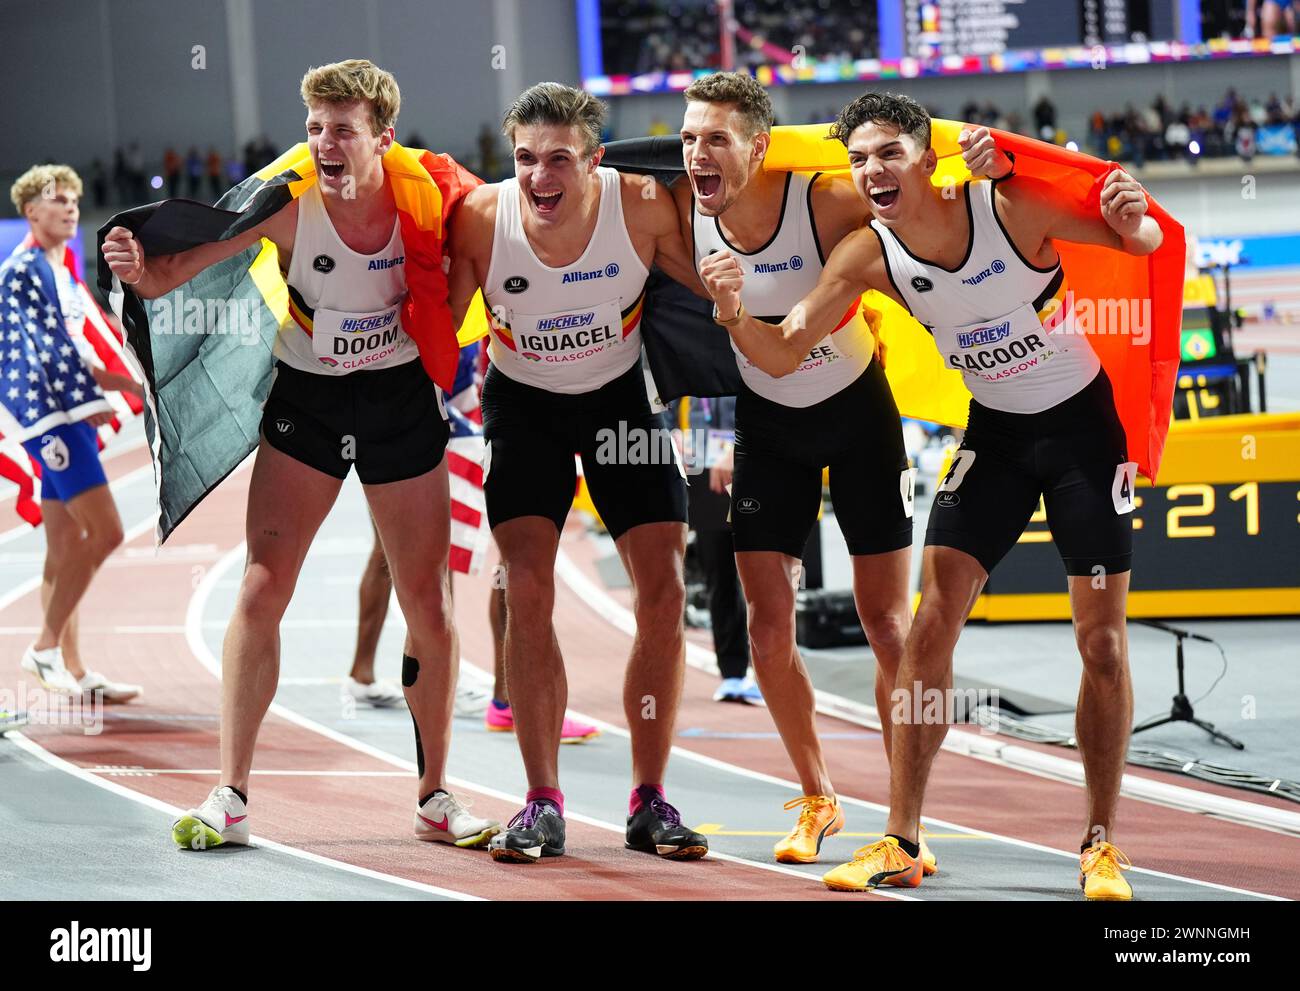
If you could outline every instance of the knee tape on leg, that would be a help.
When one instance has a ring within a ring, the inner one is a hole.
[[[415,683],[418,677],[419,671],[419,663],[417,659],[409,655],[404,654],[402,668],[402,685],[407,688],[412,687]]]

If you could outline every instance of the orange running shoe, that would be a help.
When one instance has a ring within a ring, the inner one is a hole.
[[[1121,874],[1132,866],[1128,857],[1115,846],[1107,842],[1100,842],[1081,854],[1080,863],[1080,884],[1087,900],[1132,900],[1132,888],[1124,878]]]
[[[787,810],[802,805],[802,809],[795,825],[788,835],[779,841],[774,847],[775,859],[781,863],[817,863],[821,845],[825,838],[838,832],[844,827],[845,820],[842,810],[833,796],[813,795],[803,795],[784,804],[783,808]]]
[[[881,840],[858,849],[852,861],[831,870],[822,877],[825,885],[832,890],[849,891],[869,891],[882,884],[904,887],[915,887],[920,885],[923,875],[923,867],[920,857],[913,858],[902,849],[894,837],[887,836]]]

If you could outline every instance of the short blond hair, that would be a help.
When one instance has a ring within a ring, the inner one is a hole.
[[[76,171],[69,166],[61,164],[38,164],[29,169],[15,181],[10,190],[10,197],[19,214],[23,216],[25,206],[30,202],[42,196],[47,188],[55,189],[65,187],[73,191],[80,198],[83,191],[83,183]]]
[[[301,81],[301,95],[304,103],[310,109],[311,104],[319,102],[338,104],[363,100],[370,102],[372,127],[376,136],[395,126],[401,103],[399,87],[393,75],[365,59],[350,59],[309,69]]]

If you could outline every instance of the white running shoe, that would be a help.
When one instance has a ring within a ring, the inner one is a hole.
[[[229,786],[220,786],[213,789],[199,807],[188,811],[172,824],[172,838],[179,847],[196,850],[203,850],[227,844],[249,844],[249,828],[246,805]]]
[[[491,699],[491,692],[469,685],[462,684],[457,687],[454,706],[454,715],[458,717],[476,717],[484,714]]]
[[[78,680],[67,670],[59,645],[43,650],[35,650],[30,644],[23,655],[21,662],[22,669],[36,675],[43,687],[50,691],[78,695],[83,694]]]
[[[406,705],[403,690],[388,680],[379,680],[366,684],[357,681],[349,676],[344,683],[344,692],[357,702],[380,708],[397,707]]]
[[[83,695],[92,696],[95,691],[103,691],[103,701],[110,703],[125,703],[137,698],[142,692],[142,687],[134,684],[112,682],[100,673],[87,669],[80,681],[80,688]]]
[[[449,843],[464,848],[485,846],[503,827],[497,822],[471,815],[455,796],[448,792],[439,790],[417,809],[414,820],[415,835],[419,840]]]

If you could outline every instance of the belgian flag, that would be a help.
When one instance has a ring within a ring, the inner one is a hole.
[[[1148,195],[1148,212],[1164,231],[1163,245],[1150,256],[1138,257],[1100,246],[1056,243],[1077,306],[1079,301],[1150,300],[1151,323],[1138,334],[1090,333],[1089,339],[1112,383],[1119,415],[1125,429],[1129,455],[1148,479],[1156,478],[1169,425],[1178,362],[1185,258],[1185,235],[1182,227]],[[661,277],[648,289],[642,329],[651,368],[664,402],[682,395],[713,396],[734,394],[740,380],[726,331],[713,323],[708,303]],[[905,309],[873,290],[863,297],[863,305],[880,313],[879,333],[887,348],[886,372],[902,415],[958,427],[965,425],[970,397],[959,372],[945,367],[930,335]],[[1052,184],[1066,197],[1090,210],[1098,210],[1101,184],[1117,165],[1037,140],[994,130],[999,149],[1014,154],[1016,174],[1036,176]],[[829,124],[775,127],[764,165],[770,171],[849,172],[846,148],[829,136]],[[607,148],[603,164],[668,180],[684,172],[679,139],[663,137],[611,142]],[[957,139],[965,123],[938,119],[932,120],[932,146],[940,159],[932,180],[938,187],[970,179]],[[1086,330],[1101,330],[1095,320]]]
[[[272,348],[282,327],[291,326],[288,289],[281,274],[275,245],[265,239],[238,255],[205,270],[188,283],[155,300],[142,300],[115,279],[99,251],[98,284],[114,304],[146,379],[146,430],[153,457],[160,510],[157,538],[164,541],[191,510],[257,447],[262,407],[269,390],[274,363]],[[458,202],[481,181],[448,156],[394,144],[382,160],[396,202],[405,253],[408,294],[401,322],[416,344],[426,373],[447,392],[452,389],[460,351],[448,303],[443,260],[447,221]],[[148,256],[167,255],[236,236],[265,221],[316,183],[316,171],[306,144],[298,144],[224,195],[215,207],[177,198],[117,214],[98,231],[99,247],[113,226],[130,228]]]

